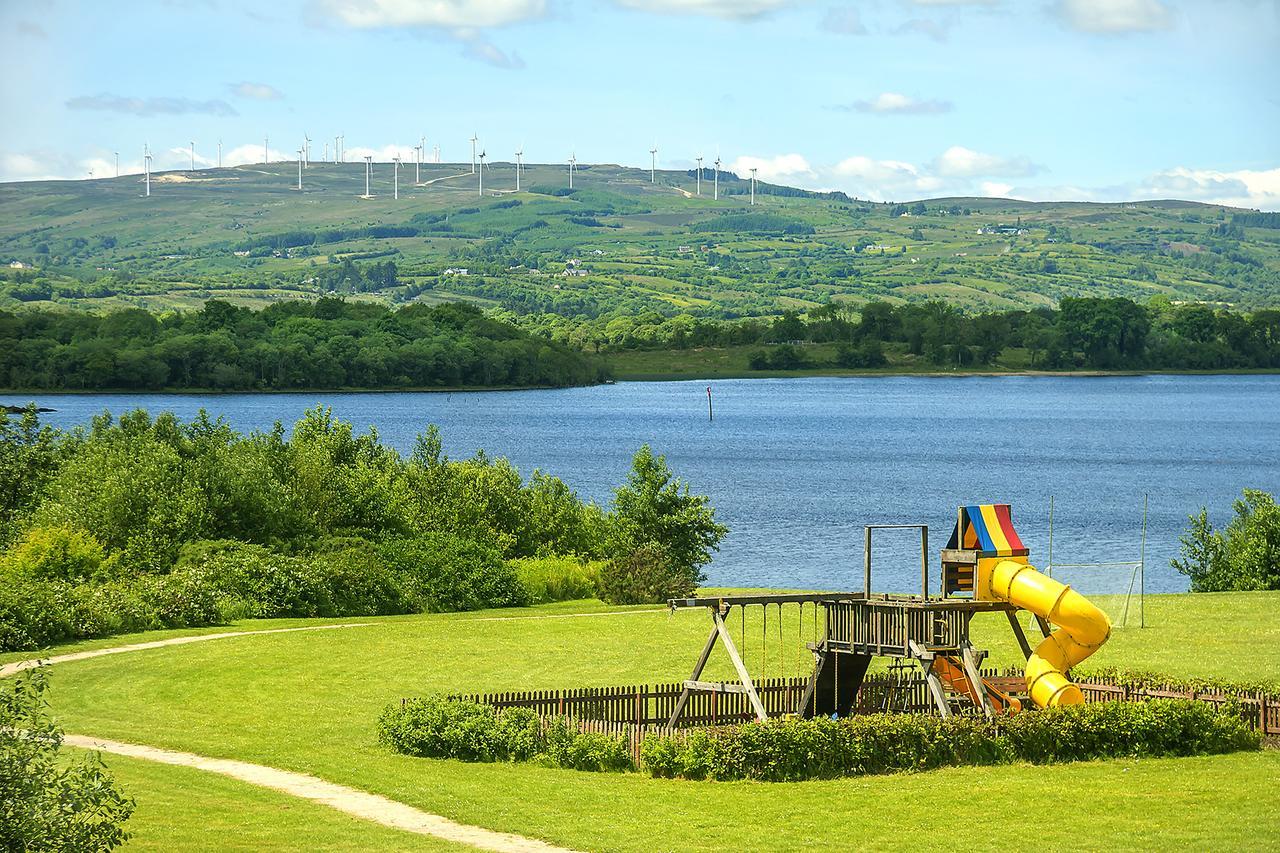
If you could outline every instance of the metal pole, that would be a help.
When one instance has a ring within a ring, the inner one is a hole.
[[[1051,494],[1049,506],[1049,531],[1048,558],[1047,575],[1052,578],[1053,566],[1053,531],[1054,509],[1054,498]]]
[[[872,544],[872,529],[869,525],[864,528],[865,533],[864,546],[864,591],[867,598],[871,596],[871,586],[872,558],[871,554]]]
[[[920,527],[921,533],[921,566],[922,598],[929,599],[928,537],[928,527],[923,525]]]
[[[712,391],[711,386],[707,386],[708,411],[709,421],[713,421]]]
[[[1140,618],[1140,628],[1145,628],[1145,547],[1148,513],[1148,495],[1144,492],[1144,503],[1140,551],[1139,574]]]

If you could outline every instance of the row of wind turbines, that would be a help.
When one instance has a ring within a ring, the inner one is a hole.
[[[471,174],[477,176],[477,194],[483,196],[487,153],[484,148],[478,148],[479,138],[474,132],[471,138]],[[297,173],[296,190],[303,191],[304,170],[311,165],[310,152],[311,138],[304,133],[303,141],[297,150]],[[426,136],[421,136],[419,144],[412,147],[415,154],[415,186],[425,186],[421,180],[421,167],[426,149]],[[144,197],[151,197],[151,168],[153,157],[148,143],[144,148]],[[346,163],[345,134],[334,136],[332,163],[336,165]],[[373,155],[365,155],[365,192],[359,198],[372,199]],[[521,180],[524,169],[522,145],[515,153],[515,192],[521,192]],[[393,198],[399,200],[399,171],[403,159],[398,155],[392,158],[393,170]],[[567,160],[568,188],[573,189],[578,162],[574,151]],[[722,166],[721,157],[717,153],[713,173],[713,199],[719,201],[719,176]],[[695,159],[697,163],[695,195],[701,197],[704,155],[699,154]],[[648,150],[651,156],[650,182],[656,185],[657,144]],[[755,205],[758,167],[751,167],[750,204]],[[196,170],[196,142],[189,141],[190,171]],[[269,137],[264,137],[263,150],[263,164],[270,163]],[[222,140],[217,143],[217,168],[222,168],[223,162]],[[434,148],[434,163],[440,163],[440,147],[437,143]],[[326,140],[323,162],[329,162],[329,146]],[[116,177],[119,177],[119,153],[115,152]]]

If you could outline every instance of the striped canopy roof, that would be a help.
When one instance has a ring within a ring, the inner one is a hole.
[[[1006,504],[986,504],[959,507],[957,525],[947,545],[951,549],[977,550],[983,557],[1008,556],[1025,556],[1030,552],[1023,544],[1011,522],[1010,506]]]

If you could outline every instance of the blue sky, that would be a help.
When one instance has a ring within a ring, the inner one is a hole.
[[[132,0],[128,3],[0,0],[0,180],[112,175],[116,150],[124,172],[139,171],[144,141],[156,152],[156,168],[183,166],[194,139],[198,163],[212,164],[219,138],[228,164],[261,160],[264,135],[275,158],[289,158],[309,133],[315,159],[343,132],[349,161],[369,152],[384,160],[398,151],[409,160],[420,136],[447,161],[468,160],[473,130],[493,160],[509,159],[522,144],[527,162],[563,162],[573,150],[582,161],[646,165],[654,143],[665,168],[689,168],[699,152],[740,171],[756,165],[762,178],[806,187],[843,189],[864,198],[901,200],[955,194],[1102,200],[1177,197],[1280,210],[1280,2],[1269,0],[867,0],[843,3],[772,0],[489,0],[275,0]]]

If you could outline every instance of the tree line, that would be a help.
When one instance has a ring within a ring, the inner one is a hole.
[[[595,383],[605,378],[604,369],[593,359],[565,345],[536,336],[463,303],[407,306],[397,309],[327,297],[313,302],[280,302],[258,311],[211,299],[199,311],[159,314],[128,308],[103,315],[47,311],[0,312],[0,387],[56,390],[179,389],[256,390],[335,388],[494,386],[560,386]]]
[[[902,304],[874,300],[861,306],[832,302],[802,314],[793,310],[773,318],[728,321],[682,315],[671,317],[652,312],[581,319],[547,316],[513,318],[521,325],[575,347],[601,353],[634,350],[658,350],[713,346],[821,343],[844,344],[848,367],[872,367],[881,364],[880,344],[891,344],[935,364],[959,366],[992,363],[1011,347],[1028,350],[1032,366],[1041,369],[1270,369],[1280,367],[1280,309],[1265,309],[1247,313],[1206,304],[1175,304],[1161,297],[1142,304],[1125,298],[1065,298],[1058,307],[970,314],[940,300]],[[759,366],[781,369],[797,366],[795,349],[764,355]]]

